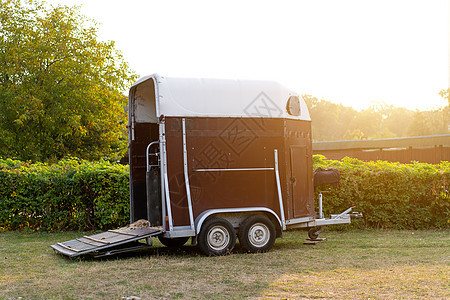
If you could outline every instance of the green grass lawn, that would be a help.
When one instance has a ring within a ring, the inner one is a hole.
[[[85,234],[79,232],[61,233],[30,233],[8,232],[0,233],[0,299],[103,299],[119,299],[124,296],[138,296],[144,299],[215,299],[230,298],[295,299],[304,298],[353,299],[450,299],[450,231],[385,231],[368,230],[343,232],[325,232],[320,236],[329,239],[315,246],[303,245],[307,232],[299,231],[286,232],[283,239],[278,239],[270,252],[261,254],[248,254],[237,248],[234,254],[222,257],[204,257],[190,244],[178,250],[167,249],[155,241],[155,248],[137,253],[100,259],[86,258],[71,260],[64,256],[55,254],[49,246],[54,243],[69,240]]]

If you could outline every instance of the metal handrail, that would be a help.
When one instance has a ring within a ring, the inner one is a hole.
[[[275,172],[275,176],[277,187],[278,196],[279,204],[282,229],[283,230],[287,229],[286,228],[286,222],[285,218],[283,202],[282,195],[280,179],[278,164],[278,150],[274,148],[274,159],[275,167],[274,165]]]
[[[190,223],[191,230],[195,230],[194,224],[193,211],[190,189],[187,160],[188,162],[187,153],[186,128],[185,119],[185,118],[182,119],[183,149],[183,163],[184,175],[186,190],[187,200],[188,204],[188,208]]]
[[[158,158],[158,164],[156,165],[150,165],[149,158],[150,155],[158,156],[160,155],[157,153],[149,153],[150,147],[155,144],[159,144],[159,141],[153,141],[147,146],[146,151],[146,160],[147,172],[149,172],[151,167],[155,166],[159,166],[159,156]]]

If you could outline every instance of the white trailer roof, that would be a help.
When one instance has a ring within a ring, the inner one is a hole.
[[[151,95],[144,95],[146,91],[154,90],[148,88],[149,80],[155,81],[156,108],[152,109],[147,108],[144,114],[135,111],[137,119],[157,119],[160,115],[186,117],[228,117],[265,118],[284,118],[304,120],[310,120],[309,112],[304,101],[298,94],[276,82],[268,81],[244,80],[215,79],[175,78],[163,77],[153,74],[140,79],[130,88],[130,98],[135,97],[136,102],[140,102],[139,107],[148,106],[141,101],[148,101]],[[295,114],[289,113],[288,100],[293,96],[300,100],[296,102],[297,108]]]

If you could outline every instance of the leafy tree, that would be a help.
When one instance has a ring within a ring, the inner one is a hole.
[[[407,130],[407,134],[410,136],[422,136],[431,135],[433,131],[433,129],[430,125],[425,112],[417,111],[414,115],[414,116]]]
[[[343,125],[348,127],[350,129],[356,129],[360,130],[364,132],[364,136],[369,139],[378,132],[381,122],[381,117],[377,111],[371,108],[358,112],[354,118],[353,122]]]
[[[343,138],[345,139],[343,140],[361,140],[366,139],[366,138],[363,132],[359,129],[354,129],[352,132],[349,128],[345,134]]]
[[[439,93],[439,94],[445,101],[446,99],[448,103],[447,107],[450,107],[450,88],[446,90],[441,90]]]
[[[112,41],[104,42],[98,40],[96,24],[80,14],[77,7],[60,6],[48,8],[40,1],[0,0],[0,156],[36,160],[55,160],[69,155],[89,159],[97,159],[103,157],[116,158],[124,153],[126,148],[126,98],[121,92],[127,88],[135,77]]]
[[[408,109],[404,108],[394,107],[391,111],[389,117],[385,119],[383,123],[385,128],[389,129],[396,137],[404,137],[407,133],[407,129],[413,118],[414,112]]]
[[[445,100],[447,100],[448,105],[444,108],[443,109],[443,133],[449,133],[450,129],[450,88],[446,90],[441,90],[439,94]]]
[[[312,122],[312,136],[315,141],[333,140],[342,139],[348,129],[348,125],[354,120],[357,112],[351,107],[346,107],[341,104],[337,104],[323,100],[319,100],[315,97],[308,95],[302,95],[302,97],[305,101],[309,109]]]
[[[309,109],[312,121],[312,133],[314,141],[340,140],[371,139],[389,138],[410,136],[433,135],[447,133],[447,129],[450,110],[448,107],[431,111],[419,111],[415,112],[404,108],[400,108],[381,102],[377,102],[366,110],[357,111],[350,107],[346,107],[341,104],[337,104],[308,95],[302,95]],[[449,100],[449,90],[441,91],[441,95],[444,99]]]
[[[384,121],[390,117],[394,108],[394,106],[393,105],[389,105],[383,101],[379,101],[372,105],[371,109],[375,111],[377,113],[379,120],[379,132],[383,132],[384,131],[383,124],[384,126]]]
[[[390,129],[384,128],[383,129],[379,131],[373,135],[372,134],[371,139],[379,139],[394,138],[397,136],[389,130]]]

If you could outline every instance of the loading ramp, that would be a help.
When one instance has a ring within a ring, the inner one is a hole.
[[[134,228],[129,226],[88,236],[85,236],[64,242],[54,244],[50,246],[56,251],[71,258],[86,254],[93,254],[98,257],[127,252],[150,247],[152,244],[151,237],[159,235],[163,232],[162,227],[148,227]],[[146,243],[138,242],[142,240],[145,239]]]

